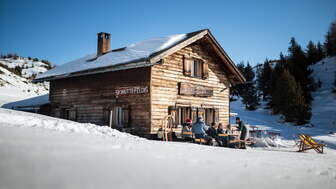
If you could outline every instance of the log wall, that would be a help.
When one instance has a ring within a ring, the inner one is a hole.
[[[104,109],[108,108],[116,104],[125,104],[129,105],[131,113],[130,112],[129,127],[134,128],[136,133],[148,133],[150,124],[150,96],[149,91],[145,94],[136,94],[120,96],[116,99],[115,94],[115,89],[120,87],[139,86],[146,86],[150,87],[150,67],[146,67],[144,68],[140,68],[106,73],[77,77],[55,80],[50,82],[50,96],[49,96],[52,107],[51,115],[57,116],[55,111],[61,107],[70,107],[76,109],[76,121],[84,123],[88,122],[100,125],[104,125],[103,114]]]
[[[185,106],[211,108],[219,108],[219,121],[224,124],[229,124],[229,82],[226,76],[222,60],[219,59],[215,53],[208,49],[199,42],[190,45],[180,50],[175,53],[164,58],[163,64],[160,64],[152,66],[151,77],[151,133],[156,133],[158,128],[161,128],[162,120],[168,113],[168,106],[177,106],[181,105]],[[205,79],[194,78],[189,76],[185,76],[183,72],[183,59],[185,55],[200,57],[208,62],[209,70],[209,77]],[[200,85],[214,89],[213,90],[213,96],[209,97],[200,97],[180,95],[178,93],[178,82],[182,82],[195,85]]]

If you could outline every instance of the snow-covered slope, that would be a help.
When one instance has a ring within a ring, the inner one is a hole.
[[[148,140],[122,133],[107,127],[102,127],[89,124],[82,124],[35,114],[14,111],[0,108],[0,117],[5,118],[0,120],[0,188],[145,188],[227,188],[272,188],[276,189],[291,188],[334,188],[336,184],[336,169],[335,154],[333,150],[327,150],[326,154],[286,152],[266,151],[251,149],[239,150],[186,143],[165,142]]]
[[[14,58],[6,58],[0,59],[0,106],[6,103],[24,99],[48,93],[49,85],[48,83],[43,83],[33,84],[31,81],[36,74],[44,72],[51,68],[50,64],[39,61],[35,61],[31,59],[20,57]]]
[[[239,113],[237,114],[248,124],[261,126],[265,128],[280,131],[282,136],[287,143],[287,145],[293,144],[294,140],[297,136],[298,133],[305,133],[311,135],[316,139],[322,141],[331,148],[336,149],[336,94],[332,93],[333,84],[336,68],[336,57],[328,57],[309,67],[314,71],[312,75],[316,81],[320,80],[322,83],[322,87],[316,90],[312,95],[314,99],[312,103],[312,114],[311,123],[314,127],[306,127],[296,126],[289,123],[284,123],[279,115],[271,115],[270,110],[260,108],[255,111],[247,111],[239,100],[230,103],[231,112]],[[231,123],[235,123],[235,120],[231,118]]]
[[[336,131],[336,94],[332,93],[334,78],[335,80],[336,64],[336,57],[330,57],[322,60],[315,64],[310,67],[313,71],[312,75],[316,81],[321,80],[322,84],[321,88],[317,89],[316,92],[313,92],[312,95],[314,99],[312,103],[312,117],[311,122],[318,128],[328,128],[331,130]]]

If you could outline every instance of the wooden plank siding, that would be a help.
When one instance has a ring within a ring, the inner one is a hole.
[[[222,60],[220,60],[216,54],[212,51],[203,47],[201,42],[196,42],[164,58],[163,63],[152,66],[151,73],[151,133],[155,134],[161,126],[162,120],[168,113],[168,106],[189,106],[194,107],[215,108],[219,108],[219,121],[224,124],[229,124],[229,82],[226,76]],[[209,76],[206,80],[183,75],[183,57],[186,55],[200,57],[207,61],[209,69]],[[200,85],[214,89],[213,90],[213,96],[209,97],[201,97],[178,95],[178,83],[183,82],[196,85]]]
[[[225,69],[223,61],[206,39],[201,39],[165,57],[161,63],[148,67],[137,68],[103,73],[59,79],[50,81],[50,88],[51,116],[58,116],[56,111],[63,107],[69,107],[76,110],[76,117],[75,121],[83,123],[92,123],[100,125],[104,125],[104,110],[116,105],[126,105],[130,107],[128,127],[132,129],[134,134],[140,135],[157,134],[157,130],[162,126],[162,119],[167,115],[170,106],[180,106],[217,109],[219,122],[225,124],[229,124],[229,89],[230,83],[228,79],[228,75],[229,71]],[[202,58],[208,65],[208,77],[204,79],[185,76],[183,71],[184,57],[186,56]],[[182,95],[178,95],[179,85],[179,81],[191,85],[200,85],[213,90],[213,95],[208,97],[201,97]],[[144,94],[123,95],[116,98],[115,90],[121,87],[132,87],[134,86],[148,86],[148,93]]]
[[[135,129],[137,133],[149,133],[150,119],[150,96],[149,92],[145,94],[136,94],[115,97],[115,89],[120,87],[139,86],[146,86],[150,87],[150,67],[141,68],[105,73],[64,79],[54,80],[50,82],[50,96],[49,96],[52,107],[52,116],[56,116],[55,112],[57,108],[69,106],[76,109],[77,116],[75,121],[83,123],[89,122],[94,124],[103,125],[103,110],[117,104],[127,104],[130,108],[131,112],[129,126]]]

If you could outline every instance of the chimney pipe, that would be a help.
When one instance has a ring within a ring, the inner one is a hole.
[[[97,34],[98,36],[97,53],[97,57],[102,55],[106,53],[110,50],[110,35],[109,33],[101,32]]]

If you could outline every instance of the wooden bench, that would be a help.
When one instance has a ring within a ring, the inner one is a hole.
[[[301,152],[313,149],[318,153],[323,153],[323,148],[325,145],[326,144],[321,144],[316,142],[311,136],[302,134],[299,134],[298,136],[300,140],[299,143],[299,148],[298,152]]]
[[[193,137],[193,133],[191,132],[183,132],[182,130],[182,135],[185,136],[189,136]]]
[[[194,138],[194,142],[200,144],[206,144],[207,142],[205,139],[201,138]]]
[[[192,141],[195,143],[202,144],[206,144],[207,142],[205,139],[201,138],[195,138],[195,137],[194,133],[190,132],[182,132],[182,135],[185,137],[192,138]]]

